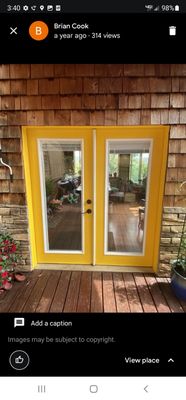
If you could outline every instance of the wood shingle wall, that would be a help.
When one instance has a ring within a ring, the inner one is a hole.
[[[186,65],[157,65],[153,64],[147,65],[140,64],[124,65],[112,64],[108,65],[59,65],[30,65],[26,64],[16,65],[0,65],[0,136],[4,160],[12,165],[14,176],[14,182],[10,184],[8,172],[5,168],[0,167],[0,210],[10,208],[10,212],[1,213],[1,228],[7,228],[11,233],[15,229],[17,235],[27,235],[28,229],[27,222],[20,226],[13,217],[11,205],[21,210],[26,206],[26,201],[21,149],[21,125],[28,125],[151,125],[161,124],[170,125],[170,136],[167,175],[165,188],[161,246],[160,252],[161,268],[165,270],[169,263],[169,259],[175,257],[179,240],[180,232],[179,223],[186,206],[186,184],[179,192],[179,184],[186,179]],[[25,265],[29,265],[29,242],[20,236],[20,241],[24,249],[25,259]]]

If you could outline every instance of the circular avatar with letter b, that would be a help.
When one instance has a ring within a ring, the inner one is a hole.
[[[44,22],[42,21],[36,21],[32,23],[29,28],[29,34],[33,40],[40,41],[44,40],[48,35],[49,31],[48,25]]]

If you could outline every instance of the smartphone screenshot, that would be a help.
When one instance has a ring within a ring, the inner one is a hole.
[[[186,55],[185,51],[186,19],[185,1],[166,3],[159,1],[149,3],[143,0],[90,2],[69,0],[58,1],[5,0],[0,3],[0,32],[1,36],[0,69],[0,332],[1,354],[0,377],[2,398],[20,400],[69,400],[73,399],[90,400],[132,399],[184,398],[186,382],[185,356],[186,266]]]

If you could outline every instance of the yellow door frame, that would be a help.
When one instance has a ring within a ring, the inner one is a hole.
[[[162,207],[166,169],[169,128],[164,126],[130,126],[128,127],[97,127],[97,134],[97,193],[99,193],[99,207],[97,207],[96,216],[97,226],[99,226],[99,230],[97,230],[96,243],[96,260],[99,265],[124,265],[133,267],[137,266],[146,268],[151,267],[156,271],[158,267],[158,259],[160,239],[162,211]],[[105,221],[106,217],[105,212],[105,198],[107,189],[105,184],[106,170],[106,144],[109,139],[114,140],[114,139],[137,140],[139,139],[152,140],[152,150],[150,170],[149,188],[148,211],[146,217],[147,221],[145,254],[137,255],[127,255],[127,253],[123,255],[108,255],[104,253],[104,249],[105,245],[104,241]]]
[[[137,138],[152,138],[154,142],[153,156],[151,172],[151,178],[156,186],[156,196],[152,198],[149,213],[150,219],[152,215],[155,226],[152,237],[148,223],[147,235],[150,245],[146,250],[148,254],[146,262],[138,258],[137,265],[149,269],[151,266],[156,273],[158,266],[163,198],[166,169],[169,132],[169,127],[165,126],[129,126],[125,127],[121,126],[91,127],[84,126],[80,127],[61,127],[57,126],[47,127],[30,126],[22,128],[23,144],[23,154],[25,174],[27,200],[29,221],[32,265],[36,267],[38,263],[38,242],[43,249],[42,222],[38,232],[38,220],[42,213],[40,200],[34,193],[34,183],[36,178],[37,186],[39,183],[39,164],[36,155],[37,151],[36,146],[36,138],[56,138],[83,138],[87,147],[84,156],[84,164],[89,166],[89,172],[85,178],[85,200],[89,198],[96,200],[92,191],[95,181],[89,178],[93,176],[93,153],[92,149],[97,152],[96,160],[96,191],[99,195],[96,210],[95,219],[87,215],[86,221],[85,244],[87,251],[84,261],[78,254],[74,255],[70,253],[70,260],[66,254],[55,254],[48,258],[49,254],[43,254],[43,263],[56,264],[92,264],[94,259],[98,265],[112,265],[135,266],[136,264],[131,256],[108,256],[104,254],[104,228],[105,174],[105,143],[109,138],[114,139],[122,138],[126,139]],[[97,228],[98,226],[96,235],[92,232],[96,222]],[[153,253],[151,259],[152,261],[149,265],[149,252]],[[96,142],[93,141],[93,132],[96,133]],[[153,207],[156,212],[154,218],[152,211]],[[95,239],[95,253],[92,244]],[[30,167],[32,162],[32,172]]]
[[[25,170],[25,175],[27,198],[30,226],[30,233],[32,256],[32,261],[35,267],[39,261],[39,263],[50,264],[56,263],[73,264],[92,264],[92,222],[93,214],[85,214],[83,219],[84,235],[84,248],[81,254],[78,253],[80,252],[67,254],[46,252],[44,250],[43,220],[42,209],[42,202],[40,184],[40,165],[38,151],[38,139],[51,139],[55,140],[64,139],[76,140],[78,139],[84,141],[83,154],[83,162],[86,167],[84,170],[84,202],[83,207],[85,211],[88,208],[86,203],[87,199],[92,199],[92,167],[93,163],[92,158],[92,131],[90,127],[23,127],[23,151]]]

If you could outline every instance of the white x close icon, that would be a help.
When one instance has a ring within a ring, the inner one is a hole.
[[[14,34],[17,35],[18,34],[17,31],[18,28],[16,27],[10,27],[10,35]]]

